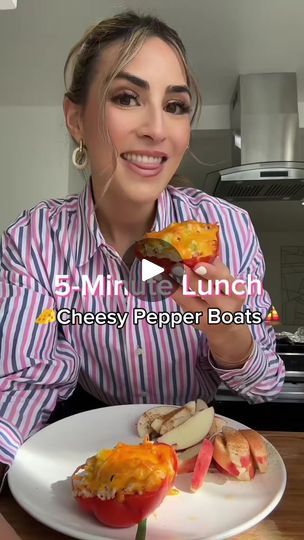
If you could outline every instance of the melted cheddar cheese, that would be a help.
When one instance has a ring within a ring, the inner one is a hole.
[[[117,444],[114,449],[105,449],[101,450],[93,457],[88,459],[82,473],[78,474],[77,482],[74,482],[76,494],[84,496],[99,496],[102,498],[122,498],[124,493],[137,493],[141,494],[148,491],[153,491],[158,489],[167,477],[171,481],[175,474],[171,448],[164,445],[159,445],[145,440],[143,444],[135,446],[122,443]]]
[[[146,256],[156,256],[165,257],[172,260],[176,260],[177,253],[183,260],[188,260],[194,257],[208,257],[213,255],[217,248],[218,244],[218,238],[219,228],[217,224],[211,224],[201,223],[194,221],[186,221],[188,222],[173,223],[163,230],[158,232],[154,232],[146,233],[142,240],[148,240],[149,242],[143,243]],[[161,243],[160,240],[168,244]]]

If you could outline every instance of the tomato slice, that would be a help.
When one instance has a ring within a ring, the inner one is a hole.
[[[212,442],[208,439],[204,439],[203,443],[202,443],[200,451],[197,457],[192,477],[191,482],[191,491],[195,492],[201,487],[203,483],[211,462],[213,454],[213,446]]]

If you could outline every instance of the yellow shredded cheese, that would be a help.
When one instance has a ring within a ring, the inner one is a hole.
[[[172,258],[172,254],[175,250],[183,260],[187,260],[196,257],[202,256],[207,257],[212,256],[217,248],[218,242],[218,236],[219,228],[217,224],[208,224],[191,221],[176,223],[170,224],[167,228],[157,232],[145,233],[143,240],[148,240],[145,246],[147,256],[151,256],[155,254],[159,257],[165,257]],[[166,244],[159,243],[159,240],[165,242]]]
[[[107,498],[120,497],[122,493],[142,493],[157,490],[167,477],[171,481],[175,474],[171,448],[164,445],[160,445],[147,441],[140,445],[129,445],[122,443],[117,444],[115,448],[110,450],[108,449],[101,450],[93,457],[88,459],[83,472],[78,476],[76,485],[79,494],[87,493]]]

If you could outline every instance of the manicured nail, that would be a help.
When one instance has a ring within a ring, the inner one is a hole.
[[[207,272],[206,268],[204,266],[200,266],[194,270],[196,274],[201,275],[199,276],[204,276]]]
[[[184,274],[184,269],[183,265],[179,264],[177,264],[173,266],[171,271],[175,278],[176,277],[182,277]]]

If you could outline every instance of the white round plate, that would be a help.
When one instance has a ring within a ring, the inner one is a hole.
[[[144,411],[155,405],[126,405],[96,409],[69,417],[47,426],[27,440],[18,451],[8,475],[9,486],[13,495],[19,504],[36,519],[54,529],[78,539],[87,540],[130,540],[135,538],[136,527],[125,529],[113,529],[101,526],[91,515],[80,511],[71,494],[70,476],[77,466],[85,462],[86,458],[96,453],[101,448],[110,448],[120,441],[137,445],[140,441],[136,433],[136,424],[139,417]],[[280,501],[286,485],[286,472],[284,463],[272,444],[268,443],[270,466],[265,474],[257,473],[252,481],[246,482],[230,479],[220,473],[208,472],[202,488],[194,494],[189,491],[191,474],[183,475],[177,478],[176,486],[181,492],[175,496],[167,496],[161,505],[148,519],[146,540],[222,540],[238,534],[252,527],[268,515]],[[227,418],[229,425],[236,428],[247,427]]]

